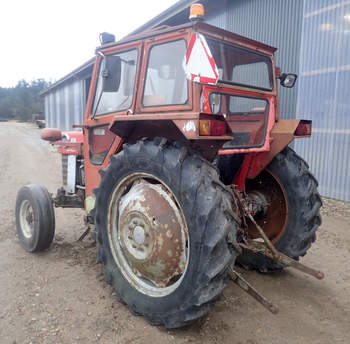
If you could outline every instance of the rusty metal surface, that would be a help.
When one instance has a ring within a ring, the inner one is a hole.
[[[280,120],[274,123],[270,133],[267,137],[266,146],[262,152],[253,152],[257,149],[245,149],[225,150],[221,149],[219,152],[220,155],[227,154],[234,154],[246,152],[251,152],[246,155],[241,167],[233,182],[233,183],[238,186],[239,191],[244,189],[246,179],[253,179],[260,174],[273,159],[280,152],[295,138],[294,133],[300,121],[301,120]]]
[[[61,187],[61,188],[57,190],[56,196],[52,198],[53,203],[55,207],[68,208],[84,208],[84,195],[83,190],[78,190],[76,194],[67,194],[67,193],[63,187]]]
[[[273,258],[274,257],[278,256],[278,252],[272,243],[267,236],[262,228],[256,222],[251,214],[249,214],[247,215],[250,220],[255,226],[258,231],[259,234],[266,244],[272,253]]]
[[[247,177],[251,179],[256,177],[272,160],[275,156],[279,153],[295,138],[294,133],[300,121],[301,120],[280,120],[274,124],[270,134],[270,146],[268,152],[262,152],[256,155],[248,173]]]
[[[288,203],[286,195],[282,186],[278,181],[278,179],[269,170],[265,170],[252,180],[247,180],[246,187],[247,198],[248,206],[253,202],[257,201],[257,205],[261,205],[261,202],[268,204],[263,211],[255,211],[254,213],[250,212],[250,214],[254,216],[254,220],[256,224],[249,220],[247,231],[251,239],[255,239],[261,236],[257,230],[257,225],[263,228],[264,232],[272,243],[276,243],[282,236],[286,227],[288,215]],[[264,200],[256,200],[255,193],[261,194]]]
[[[164,113],[154,115],[154,113],[150,114],[139,114],[134,116],[130,116],[118,115],[114,117],[114,121],[118,122],[131,121],[143,121],[150,120],[154,121],[165,120],[173,120],[177,119],[182,120],[194,120],[199,118],[199,113],[189,112],[162,112]]]
[[[114,121],[110,126],[110,130],[122,137],[136,136],[134,132],[138,129],[134,126],[142,126],[142,132],[140,138],[147,136],[144,129],[149,126],[153,126],[153,132],[158,129],[162,134],[163,137],[171,138],[176,135],[172,133],[165,130],[169,123],[165,123],[171,121],[174,125],[171,130],[176,130],[177,127],[179,131],[187,140],[214,140],[224,141],[232,140],[233,136],[232,135],[210,136],[200,136],[198,130],[200,113],[190,112],[168,112],[170,113],[154,114],[138,114],[131,116],[119,115],[114,117]]]
[[[121,200],[119,207],[119,226],[121,244],[123,251],[128,258],[130,266],[136,274],[151,281],[158,286],[166,286],[172,278],[183,273],[186,265],[185,242],[185,238],[182,234],[182,225],[179,221],[179,217],[178,210],[175,204],[161,186],[148,183],[143,180],[136,181],[130,190]]]
[[[287,266],[292,267],[300,271],[313,276],[318,279],[323,279],[325,275],[320,271],[307,266],[289,257],[278,251],[275,253],[272,252],[266,243],[253,241],[248,244],[250,245],[244,244],[240,244],[241,247],[254,253],[262,254],[266,256]]]
[[[189,240],[187,227],[183,213],[174,195],[162,182],[152,175],[140,172],[128,176],[118,184],[112,195],[108,213],[108,234],[111,250],[116,263],[123,274],[136,289],[145,294],[156,297],[164,296],[176,289],[180,283],[187,267],[189,255]]]
[[[274,304],[267,299],[260,293],[251,285],[238,273],[231,268],[230,267],[229,273],[231,278],[233,282],[250,295],[262,305],[270,311],[271,313],[276,314],[280,311],[279,310],[278,306]]]
[[[274,260],[283,264],[294,268],[305,273],[315,277],[318,279],[324,279],[324,273],[320,271],[307,266],[284,254],[277,250],[274,245],[268,237],[265,232],[254,219],[251,213],[249,205],[249,201],[241,196],[239,192],[236,188],[232,188],[233,198],[238,207],[241,211],[243,221],[242,222],[243,225],[241,229],[243,236],[243,243],[239,243],[239,246],[254,253],[258,253],[266,256]],[[255,240],[252,240],[247,232],[248,227],[246,219],[247,219],[256,227],[256,231],[259,235],[263,242]]]
[[[240,148],[227,148],[218,150],[220,155],[231,154],[265,152],[270,150],[270,134],[276,122],[276,115],[279,111],[276,111],[276,99],[275,89],[271,92],[258,93],[253,87],[249,91],[243,90],[238,86],[232,86],[232,88],[215,86],[211,85],[203,85],[203,111],[206,112],[211,113],[210,101],[209,98],[211,93],[221,93],[246,97],[254,97],[263,99],[267,101],[269,105],[268,108],[268,112],[261,124],[265,126],[263,133],[264,137],[261,144],[254,146],[256,145],[249,144],[249,146]],[[240,125],[243,129],[250,130],[251,122],[247,120],[242,120]],[[223,115],[229,127],[231,126],[229,122],[229,116]],[[237,126],[237,122],[232,124],[231,130],[235,126]],[[229,110],[227,109],[224,113]]]

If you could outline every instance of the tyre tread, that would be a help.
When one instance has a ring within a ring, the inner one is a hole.
[[[206,209],[199,209],[199,215],[195,218],[201,231],[202,239],[199,259],[203,264],[197,278],[201,280],[194,289],[188,291],[191,295],[174,309],[170,309],[162,314],[155,314],[151,310],[140,310],[129,299],[125,292],[116,287],[116,280],[114,285],[118,299],[127,304],[131,312],[144,315],[151,325],[158,325],[162,324],[169,328],[181,327],[207,313],[226,284],[228,276],[228,267],[238,254],[237,249],[228,245],[227,238],[229,230],[235,231],[239,223],[239,219],[230,205],[232,195],[225,185],[220,182],[217,169],[192,149],[180,143],[161,138],[145,139],[132,145],[124,144],[122,152],[110,158],[110,164],[106,170],[106,174],[102,177],[99,189],[96,193],[96,214],[97,238],[102,250],[105,245],[105,240],[99,227],[104,223],[102,203],[104,179],[107,178],[117,170],[121,164],[125,164],[125,160],[130,161],[140,155],[146,156],[161,162],[163,170],[175,169],[179,174],[179,188],[183,193],[186,189],[186,197],[192,197],[194,206],[199,196],[205,194],[208,199],[213,200],[204,205]],[[107,283],[113,280],[109,275],[114,273],[109,268],[111,256],[106,254],[106,262],[101,259],[105,264]],[[211,235],[206,235],[214,217],[217,221],[216,227],[220,229]],[[189,179],[184,176],[185,169],[191,167],[197,177]],[[98,254],[102,258],[103,252]],[[197,212],[192,210],[192,214]],[[206,216],[202,213],[206,211]]]
[[[296,204],[301,207],[299,211],[299,217],[293,228],[294,234],[291,240],[281,246],[280,241],[275,244],[278,249],[283,253],[297,260],[301,257],[306,255],[308,250],[316,239],[316,231],[321,223],[320,209],[322,206],[322,201],[317,189],[318,183],[315,177],[309,170],[309,165],[288,146],[282,152],[277,155],[271,163],[278,167],[284,173],[288,173],[293,179],[294,187],[296,192],[294,193]],[[238,258],[238,262],[244,267],[248,269],[255,269],[265,273],[272,272],[281,271],[285,266],[259,254],[253,254],[244,250],[242,255]]]

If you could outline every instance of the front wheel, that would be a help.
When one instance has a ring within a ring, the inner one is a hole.
[[[297,260],[306,253],[316,238],[316,230],[321,225],[320,209],[322,202],[317,189],[318,184],[315,178],[309,171],[309,167],[306,162],[295,153],[291,148],[287,147],[273,159],[271,163],[255,179],[247,181],[246,190],[248,197],[252,199],[263,199],[267,205],[266,210],[256,214],[255,219],[278,250],[288,256]],[[242,265],[247,268],[256,269],[262,272],[271,272],[283,270],[284,266],[260,254],[254,254],[244,250],[237,260]],[[253,225],[250,222],[248,230],[250,236],[254,239],[258,237]]]
[[[31,184],[25,186],[20,189],[17,195],[15,212],[16,216],[16,222],[17,234],[21,244],[27,252],[31,252],[42,251],[48,248],[51,244],[54,237],[55,227],[55,218],[52,200],[46,188],[40,185]]]
[[[228,268],[235,260],[237,253],[229,241],[235,238],[238,220],[232,210],[231,195],[224,185],[220,182],[215,168],[188,147],[162,139],[140,141],[133,145],[124,145],[123,151],[112,157],[110,164],[102,174],[101,182],[96,193],[96,222],[99,258],[105,264],[105,280],[114,286],[117,298],[128,306],[133,313],[144,315],[150,323],[156,325],[163,324],[169,328],[183,326],[207,313],[225,286],[228,278]]]

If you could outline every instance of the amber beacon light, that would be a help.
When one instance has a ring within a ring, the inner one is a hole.
[[[204,7],[202,4],[196,3],[198,4],[192,4],[190,8],[190,14],[189,19],[193,21],[200,20],[202,20],[204,16],[205,12]]]

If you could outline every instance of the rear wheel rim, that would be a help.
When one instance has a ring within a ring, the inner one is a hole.
[[[109,204],[107,226],[109,245],[115,262],[122,274],[131,285],[140,292],[152,297],[162,297],[170,294],[178,288],[182,281],[187,270],[189,259],[189,237],[185,217],[181,207],[174,194],[166,184],[158,178],[148,173],[138,172],[129,175],[119,182],[113,192]],[[170,214],[168,217],[163,214]]]
[[[249,196],[249,192],[257,191],[264,195],[268,203],[268,208],[264,215],[255,217],[255,219],[262,228],[273,244],[279,241],[286,229],[288,217],[288,200],[284,189],[281,183],[275,175],[269,170],[266,169],[261,173],[255,179],[248,182],[246,190]],[[252,223],[248,223],[248,232],[251,238],[254,239],[260,238],[259,234]]]
[[[21,205],[20,210],[20,217],[19,215],[21,228],[23,234],[25,238],[29,238],[28,239],[32,237],[34,233],[34,212],[29,200],[24,200]]]

